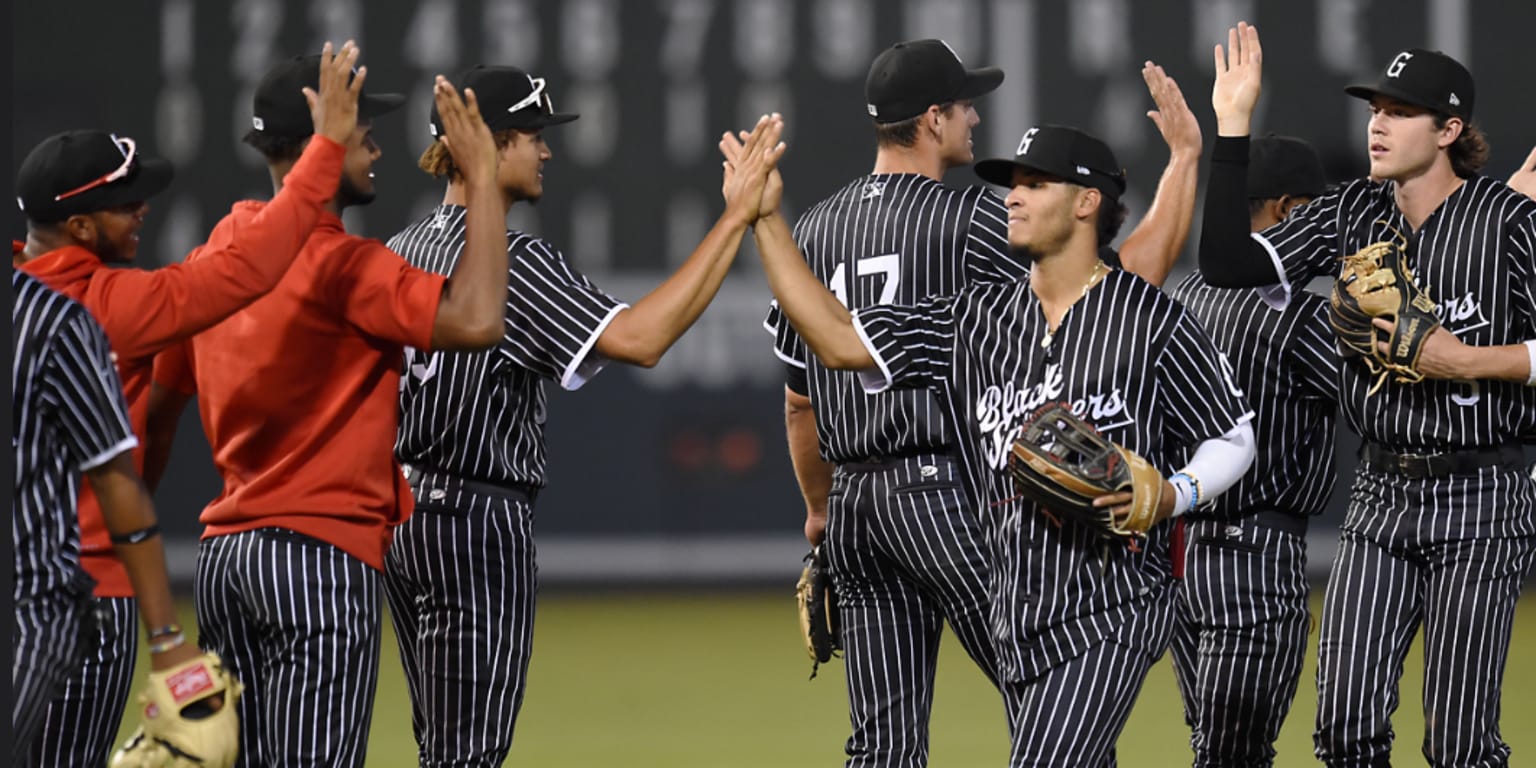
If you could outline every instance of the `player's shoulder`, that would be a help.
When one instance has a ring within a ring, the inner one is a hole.
[[[32,323],[40,322],[46,327],[56,327],[76,315],[89,316],[84,307],[76,301],[51,287],[41,279],[23,269],[14,269],[12,278],[13,288],[13,320],[25,317]]]
[[[562,251],[554,244],[542,237],[517,230],[508,230],[507,234],[508,242],[508,253],[510,259],[529,258],[548,261],[565,261],[565,257]]]
[[[1528,224],[1536,222],[1536,200],[1510,187],[1502,180],[1480,175],[1475,175],[1466,180],[1474,204],[1472,208],[1486,208],[1499,212],[1503,221],[1512,224]]]

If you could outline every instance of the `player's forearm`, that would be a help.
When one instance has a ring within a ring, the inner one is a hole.
[[[760,218],[753,230],[770,287],[782,311],[811,350],[826,367],[841,370],[863,370],[874,366],[875,362],[854,328],[851,314],[813,274],[794,241],[788,226],[780,214]]]
[[[127,570],[142,620],[146,628],[151,630],[176,623],[176,614],[166,567],[162,538],[158,531],[157,519],[148,492],[134,471],[130,454],[125,453],[86,473],[101,506],[104,522],[113,540],[115,552]]]
[[[1453,356],[1446,372],[1453,375],[1437,376],[1443,378],[1492,380],[1525,384],[1531,378],[1531,352],[1526,344],[1493,346],[1477,346],[1463,345],[1459,354]]]
[[[1180,152],[1171,155],[1159,182],[1153,202],[1134,231],[1126,239],[1120,251],[1120,258],[1126,269],[1159,287],[1164,283],[1183,250],[1192,224],[1198,179],[1199,153]]]
[[[503,339],[509,264],[504,202],[493,178],[473,178],[466,181],[466,229],[463,255],[445,283],[432,330],[431,344],[434,350],[477,350],[491,347]]]
[[[798,484],[806,503],[808,517],[825,517],[828,497],[832,480],[832,465],[821,458],[814,414],[809,399],[786,388],[786,403],[785,412],[786,434],[791,460]]]
[[[656,288],[616,317],[604,332],[597,345],[598,352],[608,358],[648,368],[655,366],[674,343],[693,325],[716,295],[732,265],[748,226],[745,220],[737,216],[723,215],[681,267]]]

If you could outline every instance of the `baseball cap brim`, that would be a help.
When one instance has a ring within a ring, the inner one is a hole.
[[[1010,188],[1014,187],[1013,176],[1017,169],[1032,170],[1059,179],[1064,182],[1097,189],[1114,199],[1118,200],[1124,193],[1123,179],[1095,171],[1085,178],[1070,168],[1053,168],[1038,164],[1024,163],[1014,159],[995,158],[977,162],[972,167],[975,174],[984,181],[996,185]]]
[[[165,190],[174,178],[174,168],[169,161],[159,158],[141,158],[137,160],[134,168],[126,178],[82,193],[77,196],[36,208],[28,208],[27,213],[29,217],[41,222],[62,221],[72,215],[89,213],[147,200]]]
[[[401,94],[387,93],[383,94],[364,94],[360,97],[358,107],[358,115],[360,119],[366,119],[390,113],[402,107],[406,102],[406,97]]]
[[[994,67],[986,67],[966,71],[966,78],[959,91],[954,98],[958,100],[964,100],[973,99],[991,92],[999,87],[1004,79],[1004,74],[1001,69]]]
[[[1409,104],[1438,112],[1440,106],[1429,103],[1424,99],[1403,89],[1395,87],[1388,83],[1374,83],[1372,84],[1355,84],[1347,86],[1344,90],[1348,95],[1368,101],[1378,95],[1385,96]]]
[[[1012,187],[1014,174],[1016,169],[1030,167],[1010,159],[995,158],[977,162],[973,166],[974,173],[985,182],[1004,187]],[[1036,169],[1048,173],[1042,169]]]

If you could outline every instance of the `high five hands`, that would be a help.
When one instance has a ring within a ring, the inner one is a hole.
[[[784,126],[783,118],[778,112],[761,117],[751,132],[723,133],[718,146],[724,158],[722,193],[726,200],[728,211],[734,205],[748,216],[749,222],[773,215],[778,211],[782,198],[783,180],[776,166],[787,147],[780,139]]]

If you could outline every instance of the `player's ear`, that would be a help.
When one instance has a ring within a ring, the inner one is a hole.
[[[88,247],[95,244],[97,237],[96,223],[93,217],[88,214],[76,214],[70,216],[61,224],[61,228],[73,242]]]
[[[1437,138],[1437,147],[1443,149],[1453,145],[1465,128],[1465,124],[1461,118],[1452,116],[1446,119],[1444,123],[1439,130]]]
[[[1102,192],[1095,187],[1080,187],[1076,202],[1076,216],[1081,219],[1092,219],[1103,203]]]

